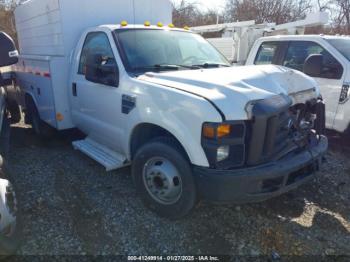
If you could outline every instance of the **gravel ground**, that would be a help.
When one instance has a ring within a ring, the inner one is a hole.
[[[134,188],[128,168],[107,174],[101,166],[71,147],[71,136],[61,135],[49,142],[44,143],[36,138],[29,127],[15,124],[12,128],[12,150],[9,160],[9,166],[17,188],[25,223],[23,246],[18,250],[18,255],[68,255],[87,254],[96,255],[135,254],[139,255],[200,254],[224,254],[253,256],[264,255],[276,257],[286,255],[350,255],[350,165],[349,156],[335,145],[327,156],[327,161],[318,179],[290,193],[263,203],[240,206],[227,205],[221,206],[202,202],[188,218],[174,222],[158,217],[143,206]]]

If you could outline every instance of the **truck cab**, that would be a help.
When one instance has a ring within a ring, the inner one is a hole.
[[[327,138],[323,136],[324,110],[317,82],[311,78],[298,71],[275,65],[234,67],[207,41],[187,28],[175,28],[171,21],[171,3],[163,0],[142,0],[151,6],[157,5],[166,22],[155,22],[155,18],[138,22],[146,16],[154,16],[153,9],[146,13],[144,6],[138,6],[139,0],[121,1],[103,0],[105,5],[98,4],[84,5],[84,19],[78,23],[66,25],[76,15],[69,0],[60,0],[60,4],[51,7],[61,13],[62,44],[37,49],[36,38],[29,42],[20,33],[19,37],[22,50],[16,78],[20,86],[27,118],[39,135],[44,134],[47,127],[59,130],[77,128],[86,135],[85,139],[73,142],[73,147],[91,157],[110,171],[131,165],[133,181],[145,204],[160,215],[170,218],[179,218],[188,214],[199,200],[239,203],[258,202],[283,194],[312,179],[321,167],[322,158],[328,147]],[[38,20],[39,13],[29,14],[25,10],[44,10],[35,6],[45,4],[43,0],[31,0],[16,9],[16,23],[19,28],[33,17]],[[100,21],[115,20],[118,5],[130,5],[128,18],[118,23],[104,24]],[[26,33],[36,33],[36,22],[32,29],[26,24]],[[93,23],[95,18],[95,26],[81,26]],[[44,22],[43,27],[52,27]],[[95,13],[104,15],[96,18]]]
[[[293,36],[281,36],[265,37],[258,40],[251,50],[246,65],[260,65],[273,64],[280,65],[303,72],[311,76],[316,80],[320,87],[321,93],[326,105],[326,126],[328,129],[335,130],[341,133],[346,133],[349,131],[350,119],[349,115],[350,111],[350,106],[348,102],[349,96],[349,87],[350,75],[348,72],[350,64],[350,54],[349,50],[350,38],[346,37],[338,36],[308,35],[297,35]],[[311,71],[306,71],[309,66],[312,65]]]

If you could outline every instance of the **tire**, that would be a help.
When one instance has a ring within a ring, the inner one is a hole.
[[[189,162],[175,140],[170,138],[160,138],[145,145],[138,151],[133,161],[132,172],[133,179],[137,190],[140,194],[142,199],[146,206],[159,215],[173,220],[182,218],[189,214],[191,210],[195,207],[197,200],[196,188],[191,167]]]
[[[16,124],[14,123],[19,123],[21,120],[21,113],[20,108],[17,102],[12,100],[9,100],[7,103],[7,108],[10,113],[11,117],[11,123]]]
[[[0,154],[5,160],[8,157],[10,149],[10,135],[11,131],[10,122],[5,113],[1,128],[0,135]]]
[[[29,100],[27,107],[27,111],[29,123],[32,125],[32,128],[36,135],[37,135],[42,138],[47,139],[52,138],[55,133],[55,130],[43,121],[41,119],[38,111],[33,101]]]
[[[6,234],[4,232],[0,233],[0,256],[3,258],[14,254],[20,245],[22,238],[21,239],[22,233],[22,218],[16,195],[16,188],[14,184],[10,182],[9,186],[6,189],[6,204],[7,210],[11,210],[11,214],[15,217],[15,226],[10,228],[12,229]],[[4,162],[1,167],[0,172],[0,178],[8,180],[10,175],[6,167],[6,163]],[[4,212],[4,207],[2,207],[2,211]],[[11,206],[11,209],[8,207]]]

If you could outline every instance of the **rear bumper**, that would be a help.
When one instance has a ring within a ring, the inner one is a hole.
[[[290,154],[282,159],[274,162],[255,167],[236,170],[217,170],[199,167],[194,167],[194,175],[199,193],[202,199],[218,202],[243,203],[258,202],[266,200],[282,194],[294,189],[303,184],[313,179],[319,170],[321,164],[322,158],[327,151],[328,147],[328,141],[326,137],[322,136],[317,145],[310,149],[297,153]]]

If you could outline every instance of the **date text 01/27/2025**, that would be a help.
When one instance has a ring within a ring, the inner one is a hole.
[[[219,257],[215,256],[128,256],[128,261],[221,261]]]

